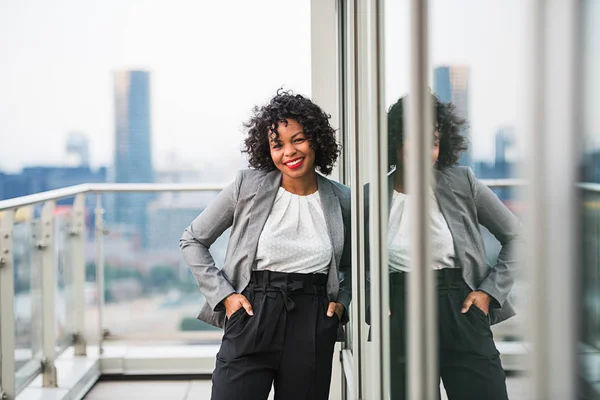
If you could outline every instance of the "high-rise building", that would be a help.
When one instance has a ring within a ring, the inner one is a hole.
[[[114,156],[115,182],[120,183],[152,183],[154,178],[152,155],[150,100],[150,72],[137,70],[135,71],[119,71],[114,74],[115,118],[115,152]],[[114,196],[114,220],[119,223],[134,226],[138,229],[142,238],[146,238],[147,218],[147,205],[154,196],[144,193],[120,193]]]
[[[452,102],[456,107],[458,115],[463,118],[469,120],[469,67],[460,65],[438,66],[434,70],[434,91],[443,102]],[[470,129],[466,128],[462,133],[469,142],[469,147],[468,151],[464,153],[460,160],[461,165],[472,166],[472,152],[470,140]]]
[[[497,132],[495,136],[495,165],[502,165],[507,163],[507,153],[510,148],[515,144],[514,135],[514,129],[511,127],[501,127]]]

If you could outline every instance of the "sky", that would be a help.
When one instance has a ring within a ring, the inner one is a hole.
[[[310,96],[310,10],[308,1],[282,0],[262,1],[126,0],[96,2],[75,0],[40,1],[28,0],[0,0],[0,125],[0,137],[11,144],[0,148],[0,168],[13,170],[25,165],[63,163],[66,136],[71,131],[82,131],[90,138],[92,166],[112,164],[114,141],[114,105],[112,75],[114,70],[142,68],[151,71],[151,100],[153,153],[156,167],[166,163],[172,153],[182,160],[201,166],[208,160],[225,165],[243,164],[239,151],[242,138],[242,124],[250,115],[253,105],[265,102],[281,85]]]
[[[65,159],[65,140],[70,131],[84,132],[90,140],[92,166],[112,165],[114,141],[114,106],[112,72],[123,69],[145,69],[151,72],[152,143],[155,167],[160,168],[176,161],[201,168],[205,165],[220,166],[233,170],[246,165],[239,151],[243,133],[242,123],[249,118],[253,105],[265,103],[281,85],[310,97],[311,67],[310,38],[310,0],[249,0],[211,1],[185,0],[109,0],[105,1],[57,0],[50,2],[30,0],[0,0],[0,137],[6,145],[0,146],[0,170],[14,171],[29,165],[62,165]],[[475,159],[492,159],[494,150],[494,134],[502,126],[519,126],[523,63],[524,19],[520,0],[432,0],[430,9],[431,65],[460,64],[470,66],[470,112],[471,140]],[[387,0],[385,22],[386,98],[389,105],[408,91],[409,29],[408,0]]]

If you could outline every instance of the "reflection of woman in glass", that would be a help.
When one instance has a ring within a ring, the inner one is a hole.
[[[437,285],[439,333],[439,364],[441,377],[449,399],[507,399],[505,376],[489,326],[515,315],[513,309],[506,300],[514,282],[517,265],[514,252],[521,239],[518,221],[491,190],[477,180],[470,168],[457,166],[460,155],[466,148],[466,140],[460,133],[466,121],[458,117],[454,105],[440,101],[436,96],[432,96],[434,121],[429,132],[433,135],[432,160],[434,167],[434,178],[431,193],[431,215],[430,219],[432,262]],[[411,196],[407,192],[404,178],[405,158],[410,152],[410,144],[404,142],[403,121],[404,113],[403,98],[390,107],[388,114],[389,163],[392,170],[389,176],[389,232],[388,237],[390,276],[392,399],[402,399],[406,390],[406,309],[407,275],[411,269],[424,267],[411,264],[409,257],[410,235],[407,209],[410,209]],[[480,224],[487,228],[502,245],[495,267],[488,266]]]
[[[239,172],[234,183],[223,190],[212,204],[201,213],[185,231],[180,243],[182,251],[206,300],[197,318],[225,329],[212,378],[213,383],[212,400],[255,400],[266,399],[274,383],[276,399],[328,399],[333,351],[339,325],[348,321],[347,309],[350,301],[350,204],[349,189],[316,173],[329,174],[339,154],[339,147],[327,115],[307,98],[281,91],[265,106],[257,109],[249,122],[244,152],[248,153],[251,169]],[[231,232],[223,269],[217,268],[209,251],[210,246],[230,226]]]

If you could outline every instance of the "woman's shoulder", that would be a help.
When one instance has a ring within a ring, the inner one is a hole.
[[[471,194],[471,196],[475,197],[481,184],[475,176],[474,172],[470,167],[457,165],[445,168],[439,172],[446,178],[453,190]]]
[[[247,168],[246,169],[242,169],[238,170],[237,175],[239,177],[243,179],[251,179],[249,180],[263,178],[270,172],[268,171],[259,170],[255,169]]]
[[[271,171],[266,171],[254,169],[242,169],[237,172],[235,180],[235,185],[241,194],[251,194],[256,192],[256,190],[264,184],[266,178],[268,181],[267,187],[269,187],[277,182],[279,173],[277,170]]]
[[[320,175],[330,184],[333,191],[336,195],[344,197],[350,197],[350,188],[347,186],[337,181],[331,179],[327,177]]]
[[[451,183],[472,185],[476,179],[473,171],[470,167],[464,166],[456,165],[454,166],[447,167],[439,171],[442,175],[446,177]]]
[[[259,184],[265,177],[265,176],[269,174],[269,171],[265,171],[247,168],[248,169],[242,169],[238,170],[236,176],[235,181],[239,186],[244,185],[249,185],[251,186],[255,184]]]
[[[339,199],[340,204],[345,211],[350,210],[351,197],[350,188],[338,182],[323,176],[319,175],[323,179],[329,184],[331,192]]]
[[[463,178],[467,177],[471,173],[472,175],[472,171],[470,167],[458,165],[454,165],[454,166],[447,167],[441,170],[442,171],[440,172],[449,177]]]

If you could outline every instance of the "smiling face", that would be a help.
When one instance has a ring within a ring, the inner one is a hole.
[[[271,157],[277,169],[281,171],[286,179],[303,179],[310,174],[315,174],[315,153],[310,144],[310,142],[303,131],[303,127],[296,121],[292,119],[287,119],[287,125],[284,121],[278,123],[277,130],[278,135],[270,130],[268,131]]]

